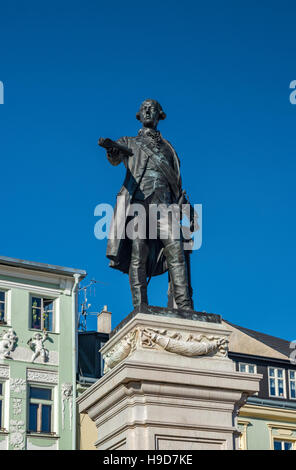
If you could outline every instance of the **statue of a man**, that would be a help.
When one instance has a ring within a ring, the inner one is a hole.
[[[136,117],[143,124],[136,137],[123,137],[115,142],[121,146],[127,147],[133,154],[129,155],[118,148],[110,146],[107,150],[107,157],[112,166],[123,162],[127,170],[125,180],[119,194],[125,200],[125,208],[134,203],[144,205],[147,215],[152,204],[166,207],[179,203],[182,193],[179,158],[171,144],[165,140],[157,129],[159,121],[165,119],[166,115],[158,102],[149,98],[142,103]],[[183,309],[192,309],[192,302],[189,286],[180,224],[177,231],[172,229],[172,220],[160,212],[156,220],[157,234],[156,239],[149,239],[147,227],[147,237],[137,237],[132,240],[128,237],[118,238],[109,236],[107,250],[107,256],[110,260],[110,266],[129,274],[132,297],[134,307],[148,304],[147,291],[147,278],[161,274],[168,270],[174,298],[178,308]],[[125,228],[129,220],[127,210],[121,210],[117,201],[113,221],[113,226],[118,225]],[[147,216],[147,224],[151,223],[151,219]]]

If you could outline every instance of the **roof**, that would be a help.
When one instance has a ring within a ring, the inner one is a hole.
[[[2,256],[0,256],[0,265],[3,265],[39,271],[67,276],[71,276],[71,277],[75,274],[79,274],[82,279],[87,275],[86,271],[78,269],[60,266],[42,263],[13,258]]]
[[[263,333],[243,327],[237,325],[227,321],[228,320],[224,320],[224,322],[237,329],[258,341],[273,349],[286,356],[289,357],[291,353],[290,341],[280,338]]]
[[[95,335],[99,337],[100,336],[108,337],[109,339],[109,334],[107,333],[97,331],[93,330],[89,330],[91,331],[78,331],[78,335]]]

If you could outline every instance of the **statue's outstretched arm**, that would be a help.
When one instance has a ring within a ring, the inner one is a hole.
[[[124,138],[121,138],[116,141],[114,141],[108,138],[104,139],[105,138],[100,138],[98,142],[99,145],[106,149],[107,153],[107,157],[110,163],[115,166],[119,164],[123,159],[125,157],[131,156],[134,154],[133,153],[126,145]]]

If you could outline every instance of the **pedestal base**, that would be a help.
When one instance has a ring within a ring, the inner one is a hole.
[[[236,372],[234,362],[227,357],[227,345],[230,332],[222,325],[218,316],[191,320],[188,312],[185,319],[174,311],[173,317],[148,313],[133,312],[128,321],[121,324],[101,351],[105,361],[106,374],[78,398],[79,411],[88,414],[96,424],[98,431],[98,440],[94,443],[97,449],[153,450],[234,449],[239,434],[236,427],[236,415],[246,398],[259,390],[260,375]]]

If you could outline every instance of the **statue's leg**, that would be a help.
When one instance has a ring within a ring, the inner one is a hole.
[[[38,351],[34,352],[34,353],[31,359],[31,362],[35,362],[33,361],[39,356],[39,352]]]
[[[175,240],[167,243],[168,240],[162,240],[164,244],[164,254],[166,258],[168,266],[170,277],[172,284],[174,298],[179,309],[180,308],[191,309],[192,307],[192,302],[189,291],[185,258],[183,248],[181,241]]]
[[[165,213],[160,212],[160,216],[158,222],[158,233],[164,246],[164,254],[166,258],[171,282],[172,283],[173,295],[178,308],[188,309],[192,309],[192,301],[189,290],[189,286],[187,274],[187,270],[185,257],[179,224],[174,226],[173,225],[173,215],[168,217]]]
[[[148,304],[147,291],[147,283],[146,264],[148,253],[149,248],[146,240],[141,239],[137,238],[138,239],[133,240],[132,245],[131,257],[129,269],[129,278],[132,296],[133,306],[136,307],[142,304]]]

